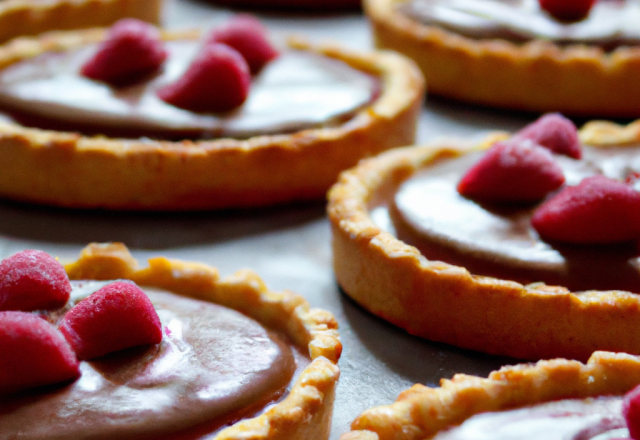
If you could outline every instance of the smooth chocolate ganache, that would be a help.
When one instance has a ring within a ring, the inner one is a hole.
[[[254,77],[248,99],[242,106],[225,114],[205,114],[192,112],[175,107],[161,100],[155,93],[162,87],[179,79],[201,46],[198,41],[169,41],[165,46],[169,55],[161,72],[145,80],[127,87],[117,88],[83,77],[79,73],[81,67],[97,49],[97,45],[89,45],[82,48],[65,52],[50,52],[17,62],[0,71],[0,109],[21,124],[33,127],[81,132],[88,135],[99,134],[117,137],[145,137],[173,140],[183,139],[246,138],[263,134],[289,133],[308,128],[334,126],[347,120],[376,97],[379,87],[378,80],[373,76],[350,67],[346,63],[311,52],[288,50],[269,63]]]
[[[0,439],[150,439],[199,439],[216,432],[243,417],[254,416],[282,397],[293,379],[310,361],[274,334],[255,321],[233,310],[207,302],[179,296],[162,290],[145,288],[161,320],[164,340],[156,346],[139,347],[111,354],[95,360],[81,363],[81,377],[73,383],[42,388],[0,399]],[[106,282],[73,282],[74,289],[68,307],[103,286]],[[46,316],[55,324],[62,316],[62,310]]]
[[[464,197],[457,192],[456,186],[463,175],[484,153],[476,152],[454,158],[442,157],[405,180],[386,195],[379,195],[370,209],[373,221],[406,243],[416,246],[426,258],[464,267],[474,274],[516,281],[526,284],[536,282],[564,286],[574,291],[591,290],[625,290],[640,294],[640,251],[636,242],[616,245],[566,245],[542,241],[530,224],[531,216],[537,205],[513,205],[503,206],[479,203]],[[564,156],[555,156],[564,171],[567,185],[575,185],[585,177],[599,173],[620,180],[640,172],[640,147],[615,147],[605,148],[583,147],[583,159],[577,160]]]
[[[598,0],[586,18],[578,22],[566,23],[556,20],[540,8],[537,0],[409,0],[398,4],[399,11],[415,20],[428,25],[434,25],[474,39],[501,39],[516,42],[524,42],[536,39],[548,40],[560,45],[577,44],[597,45],[609,50],[620,46],[640,44],[640,2],[633,0]]]
[[[469,418],[459,426],[437,434],[432,440],[492,440],[513,439],[578,440],[599,440],[629,438],[629,432],[621,412],[622,401],[621,397],[600,397],[584,399],[570,399],[540,404],[525,408],[506,411],[482,413]]]

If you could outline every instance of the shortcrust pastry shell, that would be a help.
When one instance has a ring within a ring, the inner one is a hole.
[[[595,352],[585,364],[575,361],[560,359],[504,367],[491,373],[488,378],[457,374],[450,380],[442,379],[439,388],[432,388],[417,384],[401,393],[395,403],[366,410],[352,422],[352,431],[341,436],[340,440],[423,440],[431,438],[441,430],[460,424],[465,420],[478,413],[506,410],[562,399],[571,399],[624,394],[640,383],[640,358],[626,354],[606,352]]]
[[[102,137],[85,137],[78,134],[26,128],[16,124],[0,123],[0,163],[4,164],[0,179],[0,197],[29,202],[76,208],[97,208],[131,210],[187,210],[258,206],[304,200],[322,199],[340,171],[355,165],[360,159],[393,147],[413,142],[418,118],[424,96],[424,79],[414,63],[402,56],[389,52],[356,53],[330,44],[315,46],[299,39],[290,39],[291,48],[314,52],[343,61],[357,69],[373,74],[380,79],[381,91],[377,99],[357,112],[351,119],[337,126],[303,130],[290,134],[256,136],[245,140],[227,138],[208,141],[153,141],[141,139],[113,139]],[[0,69],[17,61],[49,51],[67,50],[103,40],[104,29],[47,34],[39,39],[17,39],[0,48]],[[163,33],[165,39],[199,39],[199,32]]]
[[[14,37],[26,35],[35,35],[54,30],[68,30],[109,25],[122,18],[129,17],[140,19],[153,23],[159,23],[162,0],[51,0],[47,1],[29,0],[5,0],[0,3],[0,42],[4,42]]]
[[[307,301],[301,296],[289,291],[275,292],[268,289],[258,275],[249,270],[242,270],[228,277],[220,279],[217,269],[201,263],[179,261],[159,257],[150,259],[146,268],[141,268],[124,245],[119,243],[99,244],[93,243],[83,249],[78,260],[64,266],[71,280],[100,280],[129,279],[141,286],[165,289],[177,294],[212,302],[238,311],[251,317],[267,327],[283,332],[299,347],[308,349],[312,362],[305,368],[285,399],[270,408],[260,416],[238,422],[216,435],[212,440],[291,440],[328,439],[336,387],[340,371],[336,364],[341,354],[342,348],[335,319],[331,313],[318,309],[311,309]]]
[[[414,247],[403,242],[375,224],[368,213],[369,204],[376,193],[392,187],[438,158],[454,157],[479,148],[485,148],[496,140],[507,137],[507,133],[493,133],[480,144],[458,140],[440,140],[428,146],[399,148],[363,161],[356,167],[341,174],[338,182],[329,192],[328,212],[332,230],[333,265],[337,280],[345,292],[367,310],[415,335],[464,348],[495,354],[533,360],[561,357],[585,361],[596,349],[640,354],[640,295],[620,291],[591,291],[575,293],[559,286],[550,286],[539,283],[525,285],[495,278],[473,275],[465,268],[427,259]],[[625,127],[605,122],[592,122],[580,130],[581,141],[596,146],[636,144],[640,141],[640,121]]]
[[[430,93],[477,104],[519,110],[539,112],[559,111],[565,114],[604,117],[640,117],[640,84],[637,80],[637,73],[640,68],[640,46],[622,47],[608,53],[595,46],[582,45],[558,46],[549,41],[537,40],[523,44],[514,43],[503,40],[472,39],[436,26],[424,25],[397,11],[396,6],[404,0],[364,0],[364,8],[371,22],[375,45],[380,48],[395,50],[415,60],[427,78]]]

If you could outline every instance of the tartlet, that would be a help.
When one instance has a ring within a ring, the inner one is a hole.
[[[469,349],[533,360],[560,357],[584,360],[595,350],[604,350],[640,354],[640,341],[636,330],[640,324],[640,297],[628,292],[590,290],[573,292],[565,287],[548,285],[532,280],[526,285],[500,278],[473,274],[466,268],[441,261],[429,260],[416,248],[399,239],[372,217],[373,210],[383,198],[392,198],[397,187],[417,171],[480,148],[478,143],[458,140],[444,140],[428,146],[400,148],[361,162],[357,167],[342,174],[338,182],[329,192],[328,214],[332,226],[334,269],[338,282],[347,294],[369,311],[415,335]],[[637,145],[640,139],[637,122],[624,127],[609,123],[594,122],[585,126],[580,132],[582,143],[604,148],[615,145]],[[495,133],[479,144],[481,148],[506,137],[505,133]]]
[[[341,440],[420,440],[431,438],[440,432],[457,425],[479,413],[509,410],[562,399],[582,399],[610,395],[619,396],[627,392],[640,383],[640,360],[635,356],[619,353],[595,352],[586,364],[560,359],[505,367],[493,372],[486,378],[457,374],[450,380],[442,379],[439,388],[432,388],[418,384],[403,392],[393,404],[367,410],[357,417],[350,427],[354,430],[341,436]]]
[[[576,42],[560,45],[545,38],[530,37],[524,41],[510,41],[501,38],[477,36],[472,37],[437,25],[426,25],[399,10],[399,6],[413,0],[365,0],[364,8],[371,21],[375,44],[380,48],[395,50],[415,60],[428,80],[430,93],[482,105],[536,112],[560,111],[566,114],[603,117],[638,117],[640,113],[640,87],[634,77],[640,63],[640,49],[637,43],[605,50],[594,44]],[[513,3],[520,7],[526,0]]]
[[[109,25],[121,18],[128,17],[136,18],[153,23],[159,23],[162,0],[58,0],[51,1],[33,0],[6,0],[0,3],[0,43],[15,37],[25,35],[34,35],[53,30],[68,30]]]
[[[217,270],[204,264],[171,260],[161,257],[150,259],[148,268],[140,267],[123,244],[109,244],[91,244],[82,251],[79,259],[65,267],[70,279],[90,283],[94,280],[130,280],[144,288],[158,289],[177,295],[216,304],[248,316],[270,331],[280,332],[291,344],[307,354],[310,359],[293,384],[289,384],[290,391],[285,397],[267,405],[258,416],[240,419],[232,418],[232,424],[213,435],[215,439],[289,439],[328,438],[335,390],[340,372],[336,364],[341,354],[341,345],[334,316],[325,311],[311,308],[301,296],[291,292],[274,292],[269,290],[255,273],[245,270],[220,280]],[[124,379],[118,378],[109,367],[101,366],[99,361],[96,367],[108,380],[125,387],[113,393],[113,405],[126,404],[127,387],[139,388],[130,372],[124,371]],[[150,370],[162,370],[158,378],[180,376],[170,369],[179,367],[186,361],[170,353]],[[98,382],[87,370],[89,377],[86,385],[78,385],[80,394],[88,399],[87,408],[91,417],[97,417],[91,412],[97,403],[90,393]],[[179,313],[170,312],[164,334],[183,333],[181,324],[172,325]],[[113,420],[108,426],[122,424],[119,417],[127,420],[126,411],[109,409],[107,404],[106,411]],[[212,347],[209,356],[223,358],[229,349]],[[157,393],[159,401],[147,410],[152,413],[162,410],[164,397]],[[209,391],[206,385],[196,394],[220,392],[217,387]],[[77,423],[72,417],[76,411],[71,410],[64,416],[69,418],[68,424]],[[206,309],[196,303],[189,308],[204,313]],[[210,434],[206,426],[196,431],[200,436]],[[189,344],[178,345],[180,352],[189,352]],[[141,371],[144,378],[150,368],[145,367]],[[27,404],[35,404],[39,401],[32,397]],[[258,341],[244,349],[260,346]],[[187,323],[184,327],[185,332],[192,331]],[[261,357],[263,353],[254,353],[256,359]],[[50,417],[60,411],[50,410]],[[148,385],[141,385],[153,388],[155,380]],[[233,357],[230,366],[239,361]],[[233,387],[223,384],[221,390]],[[124,434],[131,436],[131,432],[120,431]],[[171,299],[160,299],[161,303]],[[50,398],[45,389],[45,397]]]
[[[146,139],[118,139],[28,128],[12,123],[0,123],[0,162],[9,164],[0,177],[0,196],[15,200],[67,207],[137,210],[189,210],[257,206],[322,198],[340,171],[356,164],[359,159],[399,145],[410,143],[414,139],[417,121],[424,94],[424,79],[410,59],[388,52],[357,53],[331,45],[315,46],[301,40],[291,40],[288,47],[343,62],[355,69],[375,76],[380,81],[380,93],[368,104],[356,110],[350,119],[336,125],[299,130],[292,133],[253,136],[246,139],[227,138],[198,141],[157,141]],[[51,51],[65,51],[101,41],[105,35],[104,29],[49,34],[38,39],[18,39],[0,48],[0,70],[18,61]],[[197,41],[200,34],[194,31],[178,33],[163,32],[163,39]]]

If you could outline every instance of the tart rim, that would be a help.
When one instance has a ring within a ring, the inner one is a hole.
[[[215,303],[233,309],[251,317],[263,325],[282,331],[289,336],[294,344],[300,347],[308,347],[311,362],[302,372],[286,398],[257,417],[243,420],[221,431],[215,436],[215,440],[243,440],[247,438],[258,440],[305,440],[312,433],[317,433],[318,438],[328,438],[335,391],[339,375],[337,364],[342,348],[335,318],[330,312],[310,308],[309,304],[301,295],[288,291],[278,292],[270,291],[256,273],[246,269],[221,279],[216,269],[205,264],[157,257],[148,260],[148,267],[142,269],[123,243],[91,243],[82,250],[77,261],[64,265],[71,280],[105,280],[128,279],[141,286],[160,288],[176,294]]]
[[[128,17],[136,18],[153,23],[159,23],[163,0],[58,0],[45,3],[31,0],[6,0],[0,3],[0,43],[22,35],[34,35],[57,29],[74,29],[108,25],[121,18]]]
[[[542,360],[534,364],[523,364],[502,367],[485,378],[456,373],[451,380],[441,379],[439,388],[432,388],[417,384],[401,393],[395,403],[366,410],[355,419],[351,426],[353,431],[342,435],[339,440],[421,440],[430,438],[443,429],[459,424],[477,413],[511,409],[561,399],[594,397],[607,394],[622,395],[640,383],[640,358],[628,354],[599,351],[593,353],[586,364],[564,359]]]
[[[359,159],[414,140],[424,89],[424,79],[414,63],[399,55],[388,52],[359,53],[330,44],[314,45],[300,39],[290,39],[289,47],[310,51],[343,61],[355,68],[379,76],[382,92],[372,103],[357,111],[351,119],[335,127],[317,127],[288,134],[256,136],[245,140],[226,138],[209,141],[152,141],[81,136],[77,134],[26,128],[13,123],[0,123],[0,162],[13,164],[0,178],[0,196],[16,200],[75,208],[98,208],[132,210],[186,210],[257,206],[323,198],[340,171],[356,164]],[[0,68],[49,50],[63,50],[102,40],[105,29],[83,31],[49,33],[39,39],[21,38],[0,47]],[[168,40],[182,38],[196,39],[200,35],[197,31],[165,32],[162,37]],[[38,178],[32,177],[36,169]]]
[[[506,137],[506,133],[493,133],[479,145],[459,140],[439,140],[426,146],[400,148],[363,161],[356,167],[342,173],[340,179],[329,192],[328,214],[332,231],[333,265],[337,281],[348,295],[370,312],[415,335],[468,349],[532,360],[559,357],[585,360],[596,350],[622,351],[640,353],[640,337],[633,336],[635,325],[640,319],[640,296],[631,293],[616,291],[589,291],[576,294],[563,287],[537,283],[524,286],[516,282],[472,274],[465,268],[438,261],[427,260],[418,249],[403,242],[376,225],[369,215],[368,203],[373,195],[387,182],[402,180],[439,157],[452,157],[489,146],[495,141]],[[619,139],[619,143],[640,142],[640,126],[637,122],[625,127],[603,122],[592,122],[579,131],[582,142],[604,147],[615,144],[612,139]]]
[[[437,26],[423,24],[396,11],[395,4],[406,0],[364,0],[363,8],[370,19],[375,47],[395,50],[415,60],[429,81],[429,92],[476,104],[527,111],[540,112],[558,111],[567,114],[585,116],[640,117],[640,88],[632,79],[640,64],[640,46],[622,47],[608,53],[594,46],[576,44],[561,47],[551,42],[536,40],[521,44],[495,39],[473,39]]]

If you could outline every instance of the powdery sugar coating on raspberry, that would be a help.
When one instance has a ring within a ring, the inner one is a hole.
[[[59,326],[60,330],[74,349],[79,360],[86,360],[96,358],[106,354],[135,346],[160,343],[162,339],[162,330],[160,320],[151,302],[145,293],[137,286],[131,282],[119,281],[107,285],[80,302],[67,312]]]
[[[544,115],[534,122],[525,127],[513,136],[517,139],[529,139],[540,145],[549,149],[555,153],[565,155],[577,159],[582,158],[581,145],[578,136],[577,129],[573,122],[558,113],[553,113]]]
[[[82,67],[81,72],[84,76],[114,85],[124,85],[136,80],[142,76],[150,73],[160,68],[167,56],[161,40],[159,31],[151,25],[142,21],[134,19],[124,19],[119,21],[111,27],[107,36],[93,57]]]
[[[0,310],[19,310],[23,311],[48,310],[62,307],[68,300],[72,288],[67,275],[61,264],[52,257],[44,252],[37,250],[25,250],[4,260],[0,264]]]
[[[267,30],[257,18],[249,14],[239,14],[230,19],[223,27],[214,30],[207,39],[207,44],[214,43],[220,43],[228,45],[238,51],[246,60],[252,73],[260,71],[265,64],[277,57],[279,53],[268,40],[267,35]]]
[[[521,202],[525,203],[539,200],[551,191],[561,186],[565,182],[562,170],[548,150],[526,139],[513,140],[497,143],[488,150],[483,157],[466,172],[457,186],[459,193],[472,199],[481,201],[499,203]]]
[[[7,311],[0,314],[0,395],[13,393],[23,390],[45,385],[53,384],[78,378],[80,374],[79,365],[74,352],[59,331],[45,320],[35,315],[24,312]]]
[[[640,386],[637,386],[626,394],[623,399],[622,412],[628,426],[630,437],[633,439],[640,439]]]
[[[239,52],[225,44],[211,43],[205,45],[184,74],[174,83],[168,85],[159,90],[158,96],[166,102],[177,107],[196,112],[222,112],[229,111],[241,105],[247,98],[251,83],[251,78],[248,64]]]
[[[578,244],[602,244],[623,242],[640,238],[640,192],[621,182],[599,175],[584,179],[579,185],[566,188],[537,209],[532,218],[532,224],[543,239]]]

